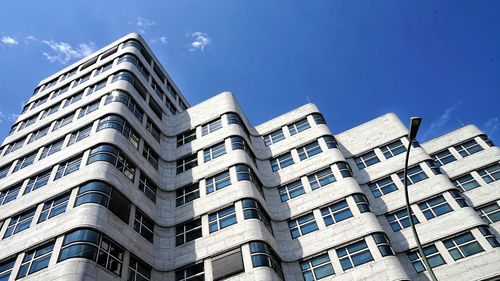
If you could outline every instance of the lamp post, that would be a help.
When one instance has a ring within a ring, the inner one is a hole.
[[[410,151],[413,141],[415,141],[416,136],[421,123],[422,118],[418,117],[410,117],[410,127],[408,135],[409,143],[407,151],[405,160],[404,173],[404,189],[405,193],[406,209],[409,219],[412,231],[418,250],[420,256],[430,276],[433,281],[438,281],[432,269],[429,264],[424,252],[413,221],[413,215],[410,206],[409,194],[408,189],[408,180],[407,176]]]

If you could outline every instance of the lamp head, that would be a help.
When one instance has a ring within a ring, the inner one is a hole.
[[[422,118],[418,117],[411,117],[410,120],[410,127],[408,135],[409,140],[411,141],[415,139],[419,128],[421,123]]]

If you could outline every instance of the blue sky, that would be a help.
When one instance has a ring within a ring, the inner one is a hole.
[[[193,105],[225,90],[234,92],[253,124],[258,124],[306,103],[308,98],[319,106],[335,134],[388,112],[396,112],[404,122],[411,116],[418,115],[424,118],[419,139],[426,140],[466,124],[475,124],[488,134],[496,143],[500,143],[500,21],[498,16],[500,1],[339,1],[329,0],[301,1],[193,0],[171,1],[45,1],[5,0],[0,5],[0,139],[4,138],[11,124],[39,81],[89,53],[132,31],[141,33],[188,100]]]

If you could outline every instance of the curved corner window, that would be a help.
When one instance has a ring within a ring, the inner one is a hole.
[[[127,92],[119,90],[113,90],[106,98],[105,103],[106,105],[113,102],[119,102],[125,104],[137,119],[142,123],[144,112],[142,109]]]
[[[124,174],[126,178],[132,181],[134,180],[136,167],[119,149],[112,145],[107,144],[103,144],[93,148],[90,152],[89,158],[87,164],[90,164],[99,161],[104,161],[109,163],[115,166],[118,170]]]

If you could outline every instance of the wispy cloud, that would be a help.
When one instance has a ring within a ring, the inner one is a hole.
[[[18,43],[18,41],[12,37],[8,36],[3,36],[0,40],[3,44],[12,46],[13,45],[17,45]]]
[[[9,122],[13,122],[17,120],[17,118],[21,115],[19,114],[12,113],[7,116],[7,119]]]
[[[441,132],[445,129],[447,128],[445,127],[449,121],[451,117],[453,112],[461,105],[461,102],[458,102],[445,110],[438,118],[431,123],[429,127],[422,135],[422,139],[425,140],[429,139],[431,137],[435,136]]]
[[[36,42],[39,40],[35,37],[30,35],[29,36],[25,36],[24,39],[24,44],[27,45],[32,42]]]
[[[146,19],[142,17],[137,17],[135,21],[136,22],[128,23],[134,25],[137,29],[139,33],[146,33],[147,30],[153,26],[157,25],[156,24],[156,23],[150,20]]]
[[[162,36],[160,37],[151,39],[150,42],[154,44],[167,44],[168,42],[168,38],[166,36]]]
[[[489,119],[483,126],[487,135],[493,136],[500,128],[500,119],[499,117],[496,117]]]
[[[196,51],[201,50],[199,51],[204,51],[206,47],[210,43],[210,39],[207,34],[208,33],[199,32],[195,32],[190,35],[190,37],[194,40],[190,43],[189,47],[189,51],[193,52]]]
[[[85,43],[80,43],[77,48],[73,48],[69,43],[63,42],[56,42],[52,40],[48,41],[46,40],[41,41],[50,47],[53,52],[43,52],[44,57],[51,62],[58,62],[62,64],[66,64],[71,60],[81,58],[89,55],[95,51],[96,47],[93,42]]]
[[[4,122],[2,121],[7,117],[2,113],[4,112],[0,111],[0,124]]]

